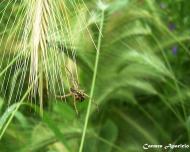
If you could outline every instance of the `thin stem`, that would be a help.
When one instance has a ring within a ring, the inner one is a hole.
[[[20,54],[14,58],[4,69],[0,72],[0,77],[14,64],[20,56]]]
[[[22,98],[20,102],[18,102],[17,106],[16,106],[14,111],[12,113],[9,119],[8,120],[0,133],[0,140],[1,140],[5,132],[12,120],[19,108],[26,98],[31,90],[32,86],[30,86]]]
[[[85,137],[88,123],[90,112],[92,101],[92,99],[94,92],[95,85],[97,73],[99,58],[101,44],[102,36],[103,27],[104,19],[104,10],[102,10],[102,12],[100,26],[98,41],[97,48],[96,57],[93,76],[91,87],[90,96],[87,109],[85,120],[84,126],[82,134],[81,142],[80,145],[79,152],[82,152],[84,144]]]

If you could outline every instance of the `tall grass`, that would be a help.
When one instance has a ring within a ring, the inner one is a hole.
[[[188,67],[189,61],[189,53],[187,41],[189,37],[186,26],[188,22],[182,23],[173,31],[167,27],[168,22],[174,22],[176,16],[171,20],[162,16],[168,12],[161,9],[158,2],[149,0],[141,1],[115,0],[105,2],[101,1],[97,2],[90,0],[67,1],[63,0],[52,1],[48,0],[10,0],[0,2],[0,57],[1,61],[0,70],[0,107],[1,111],[0,124],[0,148],[6,152],[15,150],[22,151],[73,151],[86,152],[141,151],[143,143],[160,144],[189,142],[189,87]],[[88,94],[89,98],[82,102],[77,102],[76,108],[80,115],[77,115],[73,105],[74,101],[73,96],[60,100],[55,97],[59,95],[67,95],[74,86]],[[167,2],[167,9],[175,14],[176,9],[181,8],[184,1],[172,3]],[[93,106],[93,102],[99,105],[99,113]],[[177,52],[170,49],[177,46]],[[9,147],[5,145],[7,141],[11,143]]]
[[[92,81],[90,95],[89,101],[86,114],[84,126],[82,134],[81,142],[79,150],[79,152],[82,152],[83,150],[84,142],[87,129],[88,122],[90,114],[91,107],[93,99],[94,92],[96,80],[98,67],[100,52],[101,46],[101,42],[103,34],[102,35],[103,31],[104,17],[104,12],[106,8],[103,7],[107,7],[103,5],[106,5],[101,2],[100,3],[100,8],[102,12],[101,15],[101,19],[99,32],[97,48],[96,53],[96,55],[94,69]]]

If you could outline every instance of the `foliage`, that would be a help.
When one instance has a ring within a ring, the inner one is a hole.
[[[59,0],[55,1],[47,0],[2,0],[0,4],[0,35],[0,78],[1,90],[0,107],[1,111],[0,124],[0,148],[2,152],[18,151],[25,152],[31,151],[68,152],[82,151],[87,152],[130,152],[143,151],[143,144],[189,143],[189,107],[190,89],[188,85],[190,81],[188,68],[189,62],[189,29],[190,19],[188,15],[190,3],[184,0],[154,0],[109,0],[105,1],[81,0]],[[77,115],[72,96],[62,100],[55,96],[60,95],[67,95],[71,87],[77,87],[84,90],[89,95],[84,102],[75,103],[80,114]]]

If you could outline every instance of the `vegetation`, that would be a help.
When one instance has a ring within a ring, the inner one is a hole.
[[[143,151],[143,144],[190,144],[190,112],[189,108],[190,90],[189,85],[190,81],[189,74],[190,55],[189,48],[190,33],[189,28],[190,23],[189,10],[190,2],[182,0],[76,0],[1,0],[0,4],[0,152],[7,152],[107,152],[138,152]],[[161,148],[154,151],[162,151]]]

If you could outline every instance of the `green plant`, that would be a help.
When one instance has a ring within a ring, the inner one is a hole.
[[[100,152],[125,151],[130,152],[143,151],[142,147],[143,143],[158,144],[177,143],[177,144],[189,142],[189,81],[189,49],[189,34],[188,27],[189,23],[188,10],[189,2],[181,1],[167,1],[163,4],[159,1],[147,0],[143,1],[113,0],[103,1],[97,5],[96,1],[88,0],[67,1],[61,0],[54,1],[48,0],[34,0],[30,1],[26,0],[14,1],[0,1],[0,32],[1,36],[0,41],[0,74],[1,94],[0,107],[1,111],[0,124],[0,148],[4,152],[17,150],[22,151],[61,151]],[[81,103],[77,103],[78,117],[73,107],[73,98],[66,98],[64,102],[56,98],[56,95],[65,95],[75,82],[79,82],[78,86],[88,94],[90,98]],[[99,105],[99,112],[94,105],[93,101]],[[5,142],[10,142],[12,146],[6,146]],[[168,14],[172,18],[167,18]]]

